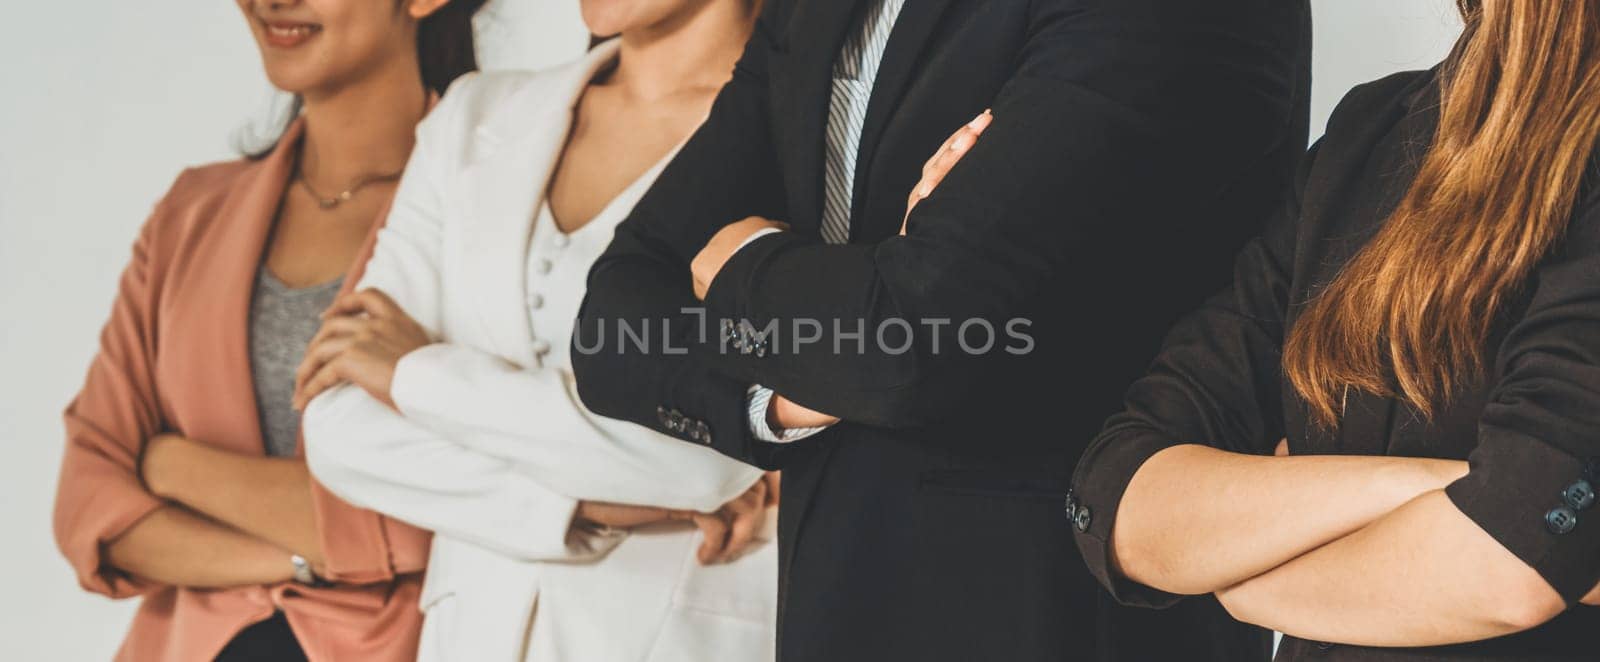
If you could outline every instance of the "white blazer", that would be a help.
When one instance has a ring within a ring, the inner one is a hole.
[[[586,272],[612,235],[619,214],[573,234],[560,262],[530,268],[530,244],[570,239],[534,225],[548,179],[566,141],[575,102],[598,68],[615,58],[616,47],[607,43],[576,63],[548,72],[477,73],[459,80],[418,129],[417,144],[361,285],[384,290],[439,341],[400,360],[391,389],[399,414],[350,385],[327,392],[308,406],[303,423],[307,459],[315,477],[343,499],[436,532],[420,605],[426,614],[419,659],[427,661],[502,662],[761,662],[773,659],[777,569],[772,536],[734,563],[704,568],[693,558],[701,535],[680,522],[619,535],[576,531],[569,527],[578,499],[712,511],[758,481],[760,472],[715,452],[586,411],[577,396],[566,348]],[[660,170],[659,165],[612,204],[629,210]],[[544,312],[531,288],[559,286],[563,305]]]

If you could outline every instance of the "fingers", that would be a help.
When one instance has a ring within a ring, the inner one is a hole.
[[[397,304],[386,294],[375,288],[368,288],[363,290],[345,294],[336,299],[332,305],[321,314],[323,319],[339,316],[352,315],[363,313],[373,317],[388,317],[404,313]]]
[[[975,145],[978,138],[992,122],[993,116],[989,109],[984,112],[956,131],[923,166],[921,178],[908,197],[907,208],[907,220],[914,207],[933,192],[960,159]],[[905,234],[905,227],[903,223],[901,234]]]
[[[703,534],[703,542],[697,553],[697,559],[702,564],[711,564],[721,555],[726,546],[730,526],[720,513],[709,514],[697,513],[691,516],[695,524]]]
[[[297,399],[305,388],[307,381],[327,364],[351,347],[354,343],[353,335],[347,334],[312,342],[308,348],[300,364],[296,369],[295,378],[295,394]]]
[[[930,195],[952,168],[976,143],[978,138],[992,121],[992,116],[988,110],[960,129],[947,141],[946,145],[924,165],[922,180],[914,191],[919,200]]]
[[[781,494],[781,472],[777,471],[766,472],[762,479],[767,483],[767,496],[765,505],[769,507],[779,505]]]
[[[714,561],[721,563],[730,562],[735,559],[750,545],[765,523],[766,513],[766,481],[762,479],[757,481],[746,493],[729,506],[733,515],[730,525],[727,542],[722,552]]]
[[[335,386],[344,381],[338,369],[338,362],[334,361],[324,365],[311,377],[302,390],[301,395],[295,398],[292,404],[293,408],[298,411],[303,411],[308,403],[319,394]]]

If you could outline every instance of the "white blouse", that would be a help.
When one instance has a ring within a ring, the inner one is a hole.
[[[352,387],[335,388],[313,400],[305,415],[306,457],[318,480],[342,498],[436,533],[419,605],[426,612],[418,658],[423,662],[763,661],[773,659],[777,566],[770,519],[761,543],[735,562],[703,567],[693,557],[701,536],[691,527],[672,522],[615,537],[572,526],[573,512],[582,500],[713,511],[760,478],[760,470],[638,425],[599,416],[582,406],[570,366],[569,344],[590,267],[675,153],[666,155],[576,232],[561,233],[542,195],[565,146],[574,108],[590,80],[617,55],[610,43],[570,66],[545,72],[485,72],[462,77],[418,129],[416,146],[360,286],[384,290],[439,342],[409,353],[397,364],[390,392],[395,410]]]
[[[585,292],[588,271],[609,244],[617,225],[624,220],[677,152],[675,148],[610,201],[592,220],[571,233],[562,232],[547,199],[540,205],[530,239],[526,275],[526,301],[533,338],[533,351],[542,366],[571,370],[570,349],[572,332]]]

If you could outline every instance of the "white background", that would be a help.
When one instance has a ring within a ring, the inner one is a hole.
[[[51,542],[50,513],[63,435],[58,414],[80,384],[132,240],[149,209],[183,166],[235,157],[232,139],[240,128],[265,115],[271,96],[250,37],[233,2],[34,2],[13,7],[0,30],[0,264],[0,516],[0,636],[6,659],[37,661],[110,659],[134,606],[82,593]],[[1332,106],[1349,86],[1398,70],[1429,66],[1446,52],[1458,29],[1450,0],[1314,0],[1317,25],[1313,125],[1319,133]],[[481,62],[488,68],[547,66],[578,55],[588,40],[572,0],[495,0],[480,21]]]

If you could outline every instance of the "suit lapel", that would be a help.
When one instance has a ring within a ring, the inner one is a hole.
[[[775,54],[769,63],[771,96],[775,123],[787,123],[789,128],[788,154],[783,154],[792,209],[788,220],[796,231],[814,235],[820,228],[826,124],[830,97],[833,65],[864,0],[803,0],[795,10],[783,41],[784,52]]]
[[[533,364],[532,336],[526,301],[526,259],[531,234],[551,176],[569,135],[575,104],[597,70],[612,60],[618,48],[614,42],[600,45],[585,58],[514,94],[474,135],[475,160],[463,170],[455,186],[465,213],[461,260],[466,278],[462,288],[476,298],[471,305],[481,322],[483,334],[499,355],[523,365]]]
[[[872,160],[889,120],[893,117],[910,83],[915,79],[923,51],[951,0],[907,0],[896,22],[883,56],[868,106],[859,143],[852,194],[852,209],[863,210]],[[865,231],[864,224],[857,219],[851,225],[851,238],[878,235]]]
[[[237,418],[237,425],[217,427],[227,429],[227,434],[205,436],[207,441],[243,454],[260,455],[265,452],[249,354],[249,329],[252,299],[258,270],[287,184],[293,170],[303,133],[303,119],[292,123],[272,152],[242,175],[217,212],[220,222],[216,223],[216,244],[207,250],[193,271],[208,277],[197,280],[194,300],[215,302],[221,309],[220,314],[196,315],[192,321],[195,328],[186,334],[198,339],[210,339],[216,369],[208,373],[216,381],[207,388],[208,396],[218,402],[240,403],[240,407],[225,410]],[[202,431],[184,430],[188,433],[206,434]]]

